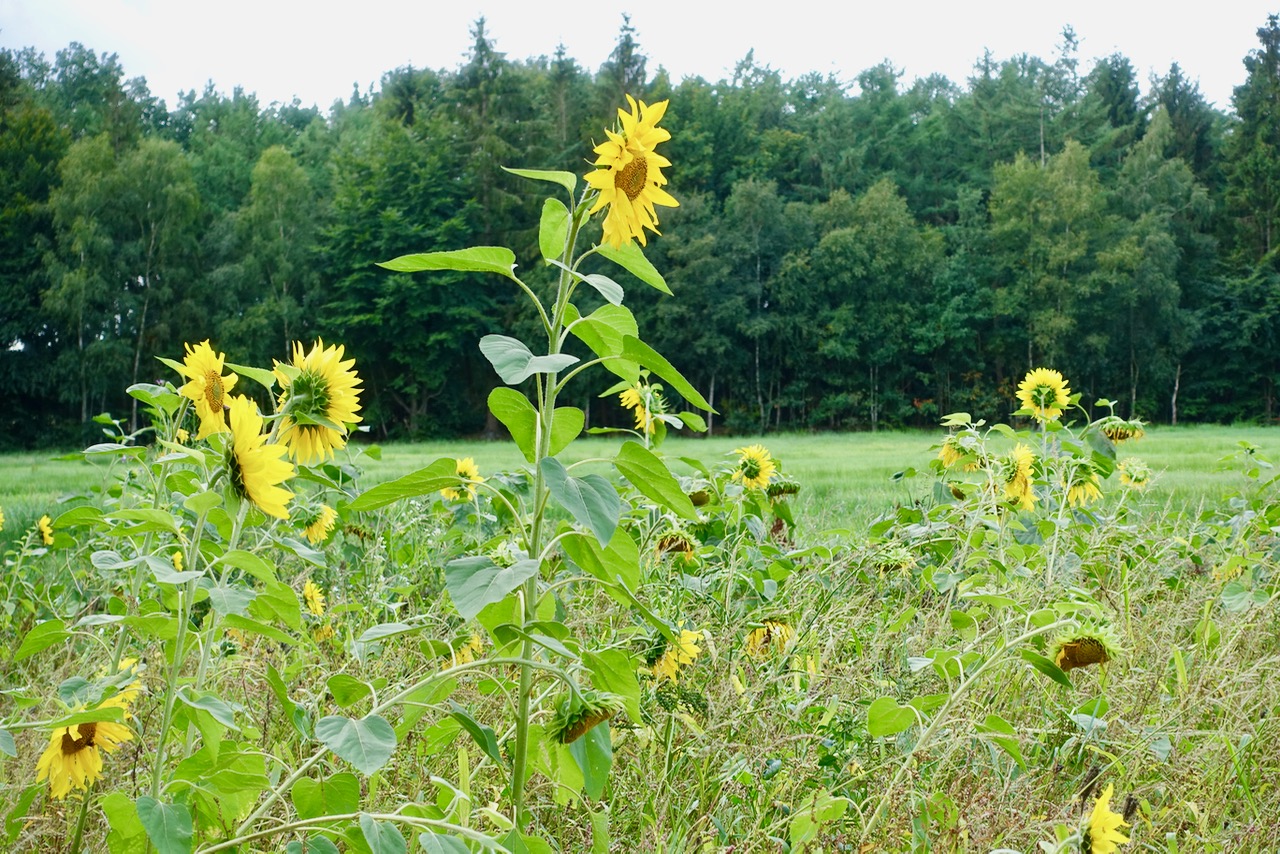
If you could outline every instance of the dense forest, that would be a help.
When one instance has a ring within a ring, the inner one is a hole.
[[[486,395],[498,381],[475,348],[483,334],[525,329],[531,322],[503,280],[453,274],[403,275],[373,265],[401,254],[491,244],[511,246],[531,281],[551,281],[537,251],[537,221],[545,188],[504,173],[503,166],[586,171],[592,146],[630,93],[651,102],[669,98],[668,188],[680,201],[647,249],[676,297],[623,281],[646,338],[669,357],[716,407],[714,430],[851,429],[933,424],[950,410],[997,418],[1015,408],[1014,386],[1027,368],[1046,364],[1063,372],[1087,404],[1103,396],[1118,400],[1117,413],[1168,422],[1276,419],[1280,348],[1280,21],[1273,15],[1260,29],[1227,113],[1212,108],[1176,63],[1143,94],[1132,63],[1117,53],[1083,69],[1069,28],[1054,58],[981,56],[963,85],[935,75],[907,84],[888,62],[848,81],[812,74],[788,81],[747,54],[729,79],[671,81],[625,21],[610,59],[593,73],[564,53],[518,61],[503,55],[478,21],[467,60],[453,71],[400,67],[325,113],[298,103],[264,106],[245,91],[185,93],[171,109],[139,79],[125,80],[118,58],[74,43],[50,60],[31,49],[0,53],[0,447],[76,444],[97,432],[90,420],[102,411],[137,423],[128,385],[171,377],[154,356],[181,357],[183,343],[209,340],[234,363],[268,365],[296,339],[344,343],[365,382],[365,422],[379,438],[483,434]],[[615,399],[578,400],[594,426],[627,421]]]

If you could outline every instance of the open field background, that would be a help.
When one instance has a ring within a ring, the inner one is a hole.
[[[937,452],[929,450],[942,434],[919,431],[887,431],[875,433],[821,434],[781,434],[762,437],[714,437],[706,439],[672,436],[663,447],[668,458],[696,457],[710,463],[729,456],[735,448],[762,442],[783,464],[783,471],[804,486],[797,500],[805,526],[842,528],[863,525],[898,504],[929,496],[933,477],[927,465]],[[1144,458],[1158,477],[1141,499],[1143,505],[1195,512],[1204,502],[1214,502],[1241,484],[1240,471],[1219,465],[1243,440],[1259,447],[1261,455],[1280,462],[1280,430],[1254,426],[1197,425],[1177,428],[1153,426],[1145,437],[1121,452]],[[79,460],[58,459],[57,453],[37,452],[0,455],[0,504],[6,519],[0,542],[11,540],[43,514],[57,516],[60,499],[84,494],[91,486],[102,483],[106,470]],[[484,474],[515,469],[524,461],[509,442],[457,440],[381,445],[381,460],[362,458],[366,486],[400,477],[440,457],[473,457]],[[606,456],[620,444],[619,438],[601,437],[577,440],[563,455],[566,463]],[[919,472],[915,478],[894,482],[891,475],[911,467]]]

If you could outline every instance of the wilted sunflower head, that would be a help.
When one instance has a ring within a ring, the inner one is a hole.
[[[1121,650],[1118,641],[1108,627],[1086,621],[1075,628],[1060,634],[1054,639],[1050,649],[1050,657],[1058,667],[1065,672],[1077,668],[1097,664],[1105,664],[1118,656]]]
[[[794,630],[786,623],[779,620],[765,619],[761,625],[753,629],[748,635],[745,641],[744,646],[747,655],[758,660],[763,660],[785,651],[794,634]]]
[[[1071,507],[1086,506],[1102,498],[1101,484],[1098,474],[1091,463],[1081,462],[1072,467],[1066,476],[1067,500]]]
[[[563,744],[572,743],[600,724],[611,719],[624,711],[624,699],[618,695],[580,687],[578,697],[564,695],[556,704],[556,713],[547,730],[548,735]]]
[[[1144,490],[1152,481],[1152,472],[1149,466],[1143,461],[1134,457],[1127,457],[1117,463],[1116,469],[1119,474],[1119,481],[1123,486],[1136,490]]]
[[[1145,434],[1145,423],[1138,419],[1126,420],[1114,415],[1109,415],[1099,420],[1097,428],[1113,442],[1120,443],[1129,440],[1136,440],[1142,438]]]

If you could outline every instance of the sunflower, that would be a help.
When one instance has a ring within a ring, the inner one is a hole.
[[[1097,474],[1090,465],[1078,466],[1072,475],[1068,485],[1067,496],[1068,503],[1074,507],[1087,505],[1101,498],[1100,482]]]
[[[359,411],[360,380],[353,368],[354,359],[343,361],[344,349],[342,345],[325,347],[319,339],[308,352],[304,352],[302,342],[295,342],[291,365],[294,371],[284,371],[278,363],[274,372],[281,386],[279,401],[282,414],[279,430],[280,439],[287,445],[290,457],[305,465],[332,457],[334,450],[344,448],[347,426],[361,421]]]
[[[51,520],[48,515],[42,515],[38,522],[38,528],[45,546],[51,546],[54,542],[53,529]]]
[[[447,669],[462,664],[471,663],[484,653],[483,641],[478,633],[473,632],[466,640],[455,640],[451,646],[450,654],[442,657],[441,662],[442,669]]]
[[[319,509],[315,511],[313,516],[304,529],[305,536],[312,545],[318,545],[325,541],[335,526],[337,515],[336,511],[327,505],[320,505]]]
[[[1086,623],[1061,634],[1055,638],[1050,650],[1050,656],[1056,665],[1065,672],[1094,664],[1105,664],[1114,659],[1121,651],[1117,639],[1108,628],[1090,622]]]
[[[1071,392],[1061,374],[1057,371],[1044,368],[1038,368],[1028,373],[1018,388],[1017,397],[1022,403],[1023,408],[1030,410],[1035,418],[1042,421],[1055,420],[1061,415],[1065,407],[1069,405]]]
[[[788,624],[775,620],[765,620],[762,625],[754,629],[749,633],[745,642],[745,651],[749,656],[758,660],[763,660],[775,654],[783,652],[794,635],[794,631]]]
[[[219,353],[215,354],[207,339],[193,348],[189,343],[184,345],[187,353],[179,370],[189,381],[179,390],[181,395],[193,401],[201,424],[196,437],[198,441],[214,433],[229,431],[224,413],[226,406],[227,394],[236,384],[238,377],[234,372],[222,377],[225,354]]]
[[[184,564],[182,552],[174,550],[170,557],[171,562],[176,572],[182,572]]]
[[[656,429],[656,422],[655,415],[665,412],[665,402],[657,389],[658,387],[638,384],[622,391],[619,396],[621,405],[633,411],[635,419],[635,430],[652,435]]]
[[[0,508],[0,531],[3,531],[4,523],[4,517],[3,510],[4,509]]]
[[[1109,784],[1096,802],[1085,827],[1082,850],[1088,854],[1113,854],[1120,844],[1126,844],[1131,840],[1120,832],[1119,828],[1127,825],[1122,815],[1111,810],[1109,803],[1113,794],[1114,784]]]
[[[556,713],[546,730],[548,736],[563,744],[569,744],[580,738],[593,728],[623,712],[624,700],[616,695],[598,692],[587,688],[581,688],[577,697],[564,697],[556,703]]]
[[[701,632],[682,630],[676,643],[669,643],[664,651],[651,665],[651,672],[655,679],[675,682],[681,668],[693,664],[701,651],[698,641],[704,640]]]
[[[132,732],[124,724],[111,721],[96,721],[58,728],[52,732],[48,746],[37,762],[37,782],[49,779],[51,797],[62,800],[74,787],[86,791],[98,778],[103,770],[102,753],[112,753],[124,742],[132,739]],[[126,694],[122,692],[101,703],[97,708],[113,707],[127,709]]]
[[[1032,488],[1032,469],[1034,458],[1032,451],[1028,446],[1018,443],[1005,459],[1005,479],[1004,488],[1005,498],[1022,510],[1032,510],[1038,498]]]
[[[671,163],[653,149],[670,138],[670,132],[658,127],[669,102],[665,101],[649,106],[628,96],[630,114],[620,109],[621,134],[606,129],[607,141],[595,147],[597,169],[586,176],[586,182],[600,193],[590,213],[595,213],[608,204],[609,208],[603,223],[603,240],[618,249],[634,237],[647,246],[644,228],[659,234],[655,205],[676,207],[680,204],[661,187],[668,182],[660,170]]]
[[[1142,438],[1145,434],[1145,423],[1138,419],[1126,420],[1114,415],[1110,415],[1098,421],[1098,429],[1112,441],[1118,443],[1130,440],[1136,440]]]
[[[745,488],[754,488],[765,489],[776,471],[776,467],[768,450],[762,445],[757,444],[752,446],[736,449],[732,452],[740,455],[739,462],[732,475],[732,480],[740,480]]]
[[[326,604],[326,598],[321,588],[312,580],[308,579],[304,585],[303,596],[308,611],[313,615],[317,617],[323,616]]]
[[[227,450],[226,461],[233,490],[240,499],[250,501],[267,514],[283,519],[289,518],[285,504],[292,499],[294,494],[277,485],[295,476],[294,467],[283,458],[288,448],[279,444],[267,444],[267,436],[262,433],[263,420],[254,402],[241,394],[229,399],[228,409],[233,440]]]
[[[1141,460],[1133,457],[1128,457],[1119,461],[1116,468],[1119,473],[1119,480],[1122,485],[1134,490],[1143,490],[1150,484],[1152,473],[1148,465]]]
[[[481,476],[473,458],[469,457],[456,460],[456,474],[463,482],[458,488],[448,487],[439,491],[441,495],[450,500],[473,500],[476,494],[476,485],[484,482],[485,478]]]

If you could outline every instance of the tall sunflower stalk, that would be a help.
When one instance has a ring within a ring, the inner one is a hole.
[[[533,305],[546,341],[535,349],[506,335],[484,335],[479,347],[507,386],[532,387],[530,398],[515,389],[499,387],[489,396],[490,411],[505,425],[532,468],[533,488],[522,513],[515,513],[527,559],[504,570],[482,556],[459,559],[446,567],[446,587],[462,617],[473,619],[485,605],[516,596],[523,638],[509,789],[516,829],[526,826],[525,783],[528,770],[535,670],[549,669],[535,661],[535,642],[522,628],[538,619],[544,568],[558,546],[605,550],[620,523],[621,503],[614,485],[598,474],[576,476],[555,458],[583,429],[582,410],[556,406],[567,384],[583,371],[600,364],[634,388],[644,369],[658,375],[690,402],[709,411],[709,405],[669,363],[640,340],[633,316],[623,305],[624,289],[606,275],[584,272],[583,263],[594,256],[621,266],[641,281],[669,294],[665,283],[643,254],[649,233],[658,234],[658,207],[679,205],[665,190],[667,159],[655,149],[671,137],[660,125],[668,102],[649,105],[628,97],[628,109],[619,109],[617,123],[594,150],[596,160],[581,189],[573,173],[510,169],[517,176],[559,185],[568,193],[569,205],[554,196],[543,204],[538,243],[544,262],[556,270],[554,289],[543,296],[515,273],[515,254],[501,246],[403,256],[381,265],[396,272],[443,270],[496,273],[512,281]],[[697,517],[692,505],[650,447],[645,434],[636,442],[626,442],[613,464],[647,496],[689,518]],[[401,481],[373,488],[351,505],[355,509],[371,509],[426,491],[481,487],[504,503],[509,498],[487,484],[464,480],[456,460],[441,460]],[[567,510],[582,527],[551,537],[546,513],[553,502]],[[608,304],[585,316],[573,302],[574,293],[585,282]],[[618,597],[632,596],[622,579],[583,577],[611,588]],[[565,350],[572,334],[595,353],[585,361]],[[583,249],[593,216],[601,213],[599,241]],[[556,665],[550,668],[572,688],[575,678]],[[685,412],[680,421],[697,426],[699,419]]]

